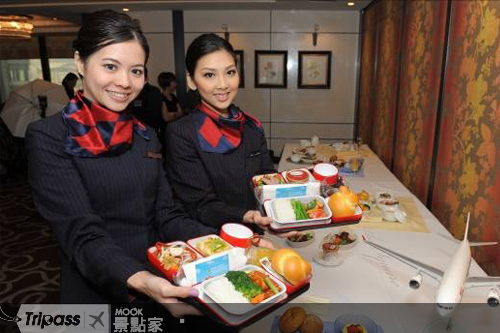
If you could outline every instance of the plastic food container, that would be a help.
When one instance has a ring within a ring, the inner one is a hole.
[[[157,269],[161,272],[170,280],[177,283],[177,275],[180,271],[183,264],[193,262],[201,258],[197,251],[196,251],[187,244],[183,242],[179,241],[168,243],[156,243],[155,246],[150,247],[147,252],[148,259],[153,265]],[[172,259],[168,265],[166,265],[161,261],[160,256],[162,252],[162,249],[169,249],[173,247],[182,248],[186,250],[191,256],[172,256],[176,259]]]
[[[247,272],[252,271],[258,271],[265,274],[280,287],[280,292],[256,304],[248,303],[234,303],[223,302],[219,293],[224,291],[213,289],[210,287],[220,279],[224,278],[224,276],[218,276],[203,282],[200,288],[202,292],[206,295],[215,303],[229,313],[240,315],[246,314],[251,311],[255,311],[264,304],[273,303],[283,295],[286,293],[286,286],[280,281],[270,274],[267,274],[265,271],[258,267],[253,265],[247,265],[235,271],[243,271]]]
[[[233,248],[233,246],[223,239],[217,235],[213,234],[212,234],[204,236],[188,240],[188,244],[197,251],[203,256],[207,257],[215,254],[224,252],[229,250]],[[227,247],[221,250],[217,250],[216,252],[208,252],[208,251],[201,248],[200,249],[200,244],[210,239],[217,239],[224,243]]]
[[[282,172],[282,175],[288,184],[303,184],[313,182],[317,182],[317,181],[308,169],[304,168],[301,168],[297,169],[293,169],[285,171]]]
[[[271,200],[270,205],[270,213],[273,220],[277,223],[282,224],[286,224],[306,222],[314,222],[319,221],[330,220],[332,216],[332,213],[328,205],[323,197],[319,196],[302,196],[300,197],[295,197],[275,199]],[[286,220],[278,219],[276,212],[276,207],[278,200],[290,200],[293,199],[299,200],[303,204],[308,203],[315,199],[323,203],[323,209],[326,215],[325,217],[309,219],[297,220]]]

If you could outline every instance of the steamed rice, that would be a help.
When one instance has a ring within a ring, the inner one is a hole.
[[[290,199],[278,199],[273,202],[274,206],[274,215],[277,221],[295,221],[296,219],[294,210]]]
[[[232,283],[225,277],[221,277],[210,282],[205,285],[205,289],[208,293],[211,298],[215,298],[214,300],[218,303],[250,303],[242,294],[237,291]]]

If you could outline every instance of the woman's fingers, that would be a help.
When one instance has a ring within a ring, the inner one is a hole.
[[[198,292],[196,289],[188,287],[178,287],[174,286],[169,283],[168,285],[164,285],[161,290],[161,296],[167,298],[174,297],[181,298],[194,297],[198,296]]]
[[[263,247],[271,249],[276,250],[276,249],[273,243],[269,240],[262,238],[261,238],[258,244],[259,247]]]
[[[272,218],[270,217],[265,217],[261,216],[260,212],[257,211],[254,216],[254,220],[256,224],[260,226],[261,228],[269,226],[272,222]]]

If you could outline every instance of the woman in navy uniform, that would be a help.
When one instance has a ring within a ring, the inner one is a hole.
[[[52,226],[61,248],[61,302],[66,303],[98,303],[127,302],[134,297],[143,294],[164,305],[174,314],[190,313],[196,311],[176,299],[196,295],[198,291],[185,287],[175,287],[166,280],[150,273],[147,268],[146,250],[157,241],[182,240],[214,232],[213,228],[205,226],[189,218],[181,206],[174,203],[170,187],[163,169],[159,143],[153,130],[140,122],[125,109],[140,92],[145,82],[144,72],[150,48],[137,23],[125,14],[107,10],[89,14],[84,20],[75,43],[75,62],[84,86],[60,113],[31,124],[26,137],[29,159],[29,180],[32,187],[34,201],[39,212]]]
[[[189,88],[198,92],[200,98],[193,112],[169,125],[166,132],[167,157],[166,162],[169,177],[175,193],[181,200],[191,217],[208,226],[219,228],[226,222],[236,222],[249,224],[256,231],[267,230],[272,218],[262,216],[256,208],[257,204],[250,185],[251,177],[257,174],[275,172],[268,150],[262,126],[258,119],[241,110],[232,103],[238,91],[239,79],[234,50],[226,40],[214,34],[205,34],[196,38],[188,48],[186,58]]]

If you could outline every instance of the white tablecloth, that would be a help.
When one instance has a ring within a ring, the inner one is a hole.
[[[298,298],[296,302],[307,302],[309,296],[322,298],[330,303],[352,303],[354,313],[360,305],[355,303],[433,303],[438,282],[425,276],[422,286],[417,291],[408,287],[409,280],[417,273],[414,269],[381,253],[362,242],[355,246],[344,263],[339,266],[322,266],[313,261],[313,257],[319,247],[319,243],[325,234],[336,229],[317,229],[314,244],[302,249],[296,249],[305,259],[312,263],[313,273],[310,290],[304,295]],[[374,241],[408,256],[445,271],[458,244],[449,238],[453,237],[424,205],[389,171],[378,157],[368,147],[362,146],[367,153],[365,160],[364,178],[347,177],[348,186],[357,193],[364,189],[371,193],[388,190],[398,195],[413,197],[420,213],[425,220],[430,233],[401,232],[378,230],[355,230],[360,237],[363,233]],[[422,310],[423,314],[418,315],[401,313],[396,316],[400,320],[394,320],[394,313],[388,313],[384,307],[370,306],[364,311],[372,311],[369,316],[384,327],[385,332],[422,332],[427,325],[438,318],[437,313],[429,306]],[[463,298],[464,303],[485,303],[489,288],[478,288],[465,291]],[[246,329],[249,331],[268,332],[274,316],[286,310],[285,306]],[[301,167],[285,160],[291,154],[292,148],[297,147],[298,143],[285,145],[278,171]],[[469,274],[476,276],[486,276],[484,272],[473,260]],[[284,239],[270,236],[276,247],[288,247]],[[332,320],[343,313],[335,313],[336,304],[331,304],[329,318],[323,318]],[[478,332],[469,319],[463,324],[470,327],[467,332]],[[481,312],[481,325],[488,321],[483,319],[489,314]],[[488,308],[485,304],[482,308],[487,312]]]

